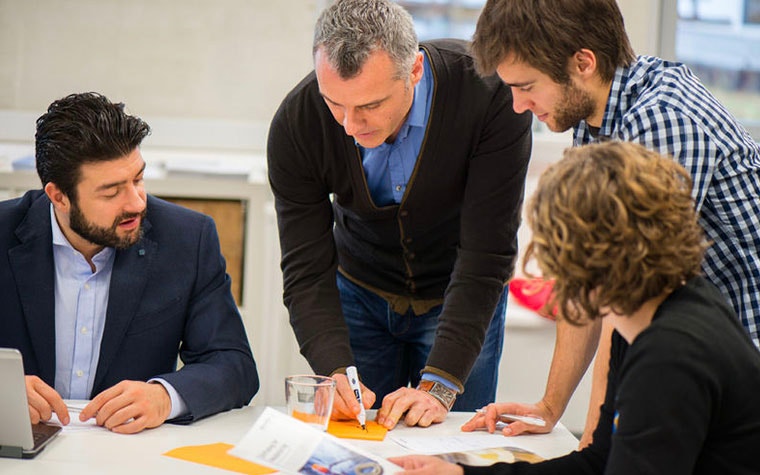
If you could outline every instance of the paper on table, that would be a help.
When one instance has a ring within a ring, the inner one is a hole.
[[[162,454],[166,456],[223,469],[238,473],[257,475],[262,475],[276,472],[275,470],[231,455],[228,452],[234,445],[223,443],[216,443],[204,445],[179,447]]]
[[[59,425],[61,425],[64,432],[71,432],[97,429],[102,430],[103,428],[97,425],[95,418],[91,418],[83,422],[79,420],[79,414],[89,402],[85,400],[66,400],[65,402],[68,410],[70,419],[69,424],[64,426],[60,421],[57,414],[53,413],[50,422]]]
[[[531,448],[522,443],[522,439],[518,437],[511,437],[507,440],[502,434],[467,433],[459,435],[434,437],[424,436],[402,436],[392,434],[388,437],[396,443],[416,453],[427,454],[437,454],[500,447],[507,445],[520,449],[531,451]]]
[[[327,432],[337,437],[355,439],[380,441],[384,440],[388,430],[383,426],[374,421],[367,421],[366,426],[366,431],[359,425],[358,421],[335,421],[331,420],[328,425]]]

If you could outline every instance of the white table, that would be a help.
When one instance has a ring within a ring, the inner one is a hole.
[[[255,407],[250,406],[216,415],[187,426],[180,426],[169,424],[134,435],[123,435],[112,433],[104,429],[65,431],[33,460],[0,459],[0,474],[5,475],[33,475],[68,474],[77,475],[100,474],[124,474],[139,475],[162,474],[213,474],[220,475],[231,472],[164,456],[161,454],[178,447],[192,445],[203,445],[221,442],[235,445],[250,428],[256,415]],[[529,437],[535,451],[550,457],[568,453],[577,447],[578,440],[563,426],[557,426],[551,434],[523,436]],[[407,427],[402,424],[391,432],[407,435],[425,435],[438,436],[460,434],[459,427],[471,417],[472,413],[451,413],[446,422],[426,428]],[[348,440],[352,444],[383,457],[407,454],[408,450],[386,438],[383,442]],[[509,445],[509,438],[505,438],[505,445]],[[368,415],[374,418],[374,410]]]

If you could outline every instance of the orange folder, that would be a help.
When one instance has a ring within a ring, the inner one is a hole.
[[[173,449],[163,454],[163,455],[179,459],[224,469],[238,473],[253,475],[263,475],[276,472],[276,470],[233,456],[227,453],[234,446],[226,443],[214,443],[214,444],[191,446],[186,446]]]

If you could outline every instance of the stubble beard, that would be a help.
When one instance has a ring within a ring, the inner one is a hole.
[[[563,99],[554,112],[554,124],[548,127],[555,132],[564,132],[575,126],[592,115],[595,109],[595,104],[592,95],[571,83],[564,85],[563,94]]]

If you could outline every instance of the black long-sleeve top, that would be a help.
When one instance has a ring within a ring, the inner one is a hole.
[[[465,467],[465,475],[628,474],[703,474],[707,475],[760,474],[760,405],[757,400],[760,389],[760,354],[719,291],[704,278],[697,277],[673,293],[660,305],[650,326],[639,334],[630,347],[617,332],[613,333],[607,391],[591,446],[563,457],[531,465],[527,463],[499,464],[488,467]]]

